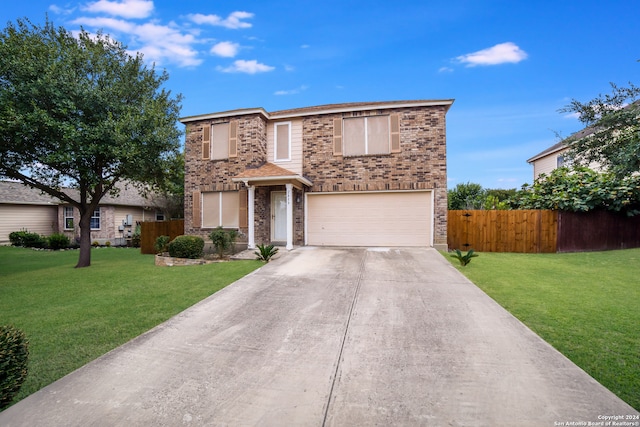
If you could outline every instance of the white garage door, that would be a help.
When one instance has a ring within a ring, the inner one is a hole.
[[[307,194],[306,235],[307,244],[317,246],[432,246],[432,198],[430,190],[421,192],[384,192]]]

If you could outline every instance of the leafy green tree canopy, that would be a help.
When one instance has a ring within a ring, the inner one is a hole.
[[[141,53],[133,58],[122,44],[101,33],[93,35],[82,30],[77,36],[61,27],[57,28],[49,21],[40,27],[24,19],[8,25],[0,34],[0,176],[21,181],[78,208],[80,212],[80,257],[77,267],[90,266],[90,217],[104,195],[116,191],[116,183],[127,180],[148,188],[164,184],[167,171],[180,146],[180,131],[177,126],[182,95],[174,96],[162,87],[168,78],[167,72],[159,73],[145,65]],[[61,190],[63,185],[79,190],[79,200],[73,199]]]
[[[632,175],[619,179],[611,172],[599,173],[585,167],[576,166],[572,168],[563,167],[553,170],[549,175],[541,174],[531,186],[525,184],[512,201],[519,209],[545,209],[584,212],[599,209],[625,213],[630,216],[640,214],[640,175]]]
[[[483,209],[487,210],[498,209],[509,209],[508,199],[514,195],[516,191],[515,189],[484,189],[480,184],[467,182],[458,184],[452,189],[448,191],[448,210],[478,210]]]
[[[629,87],[619,87],[612,83],[612,94],[600,95],[592,100],[585,103],[574,100],[567,106],[559,111],[566,113],[576,113],[587,128],[583,131],[565,140],[570,149],[569,155],[577,164],[588,165],[592,163],[600,164],[620,178],[632,173],[640,171],[640,100],[640,88],[630,83]]]

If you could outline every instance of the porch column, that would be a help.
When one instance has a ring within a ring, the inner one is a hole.
[[[252,185],[248,187],[248,249],[255,249],[255,222],[254,218],[255,208],[255,186]]]
[[[286,228],[287,238],[286,249],[289,250],[293,249],[293,199],[293,186],[290,182],[285,185],[286,189]]]

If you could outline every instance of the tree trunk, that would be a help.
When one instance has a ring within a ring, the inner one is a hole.
[[[79,259],[77,264],[75,268],[79,268],[86,267],[90,266],[91,262],[91,238],[90,229],[92,210],[87,210],[85,211],[80,211],[81,215],[79,224],[80,232],[80,250]]]

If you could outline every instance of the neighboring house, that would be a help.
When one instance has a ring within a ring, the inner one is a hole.
[[[72,240],[79,236],[79,213],[76,208],[20,183],[8,181],[0,181],[0,244],[9,244],[9,233],[24,229],[47,236],[56,232],[61,232],[69,236]],[[135,229],[137,222],[147,221],[164,220],[164,214],[132,186],[122,186],[118,197],[107,195],[102,199],[91,220],[91,240],[103,244],[108,241],[113,245],[124,245]],[[77,196],[77,190],[67,189],[66,193],[72,196]]]
[[[250,248],[266,243],[283,244],[289,250],[295,245],[344,246],[430,246],[442,249],[447,248],[447,201],[445,116],[454,100],[416,100],[402,101],[337,104],[270,112],[260,108],[236,110],[181,118],[186,127],[185,162],[185,234],[206,236],[217,226],[240,230]]]
[[[533,166],[533,176],[534,180],[537,179],[539,175],[543,173],[547,175],[557,168],[567,164],[567,159],[566,154],[568,149],[564,141],[561,141],[534,156],[526,161]]]
[[[58,218],[59,200],[53,198],[18,182],[6,181],[0,181],[0,244],[9,244],[9,233],[26,229],[32,232],[44,235],[49,235],[58,231]]]

